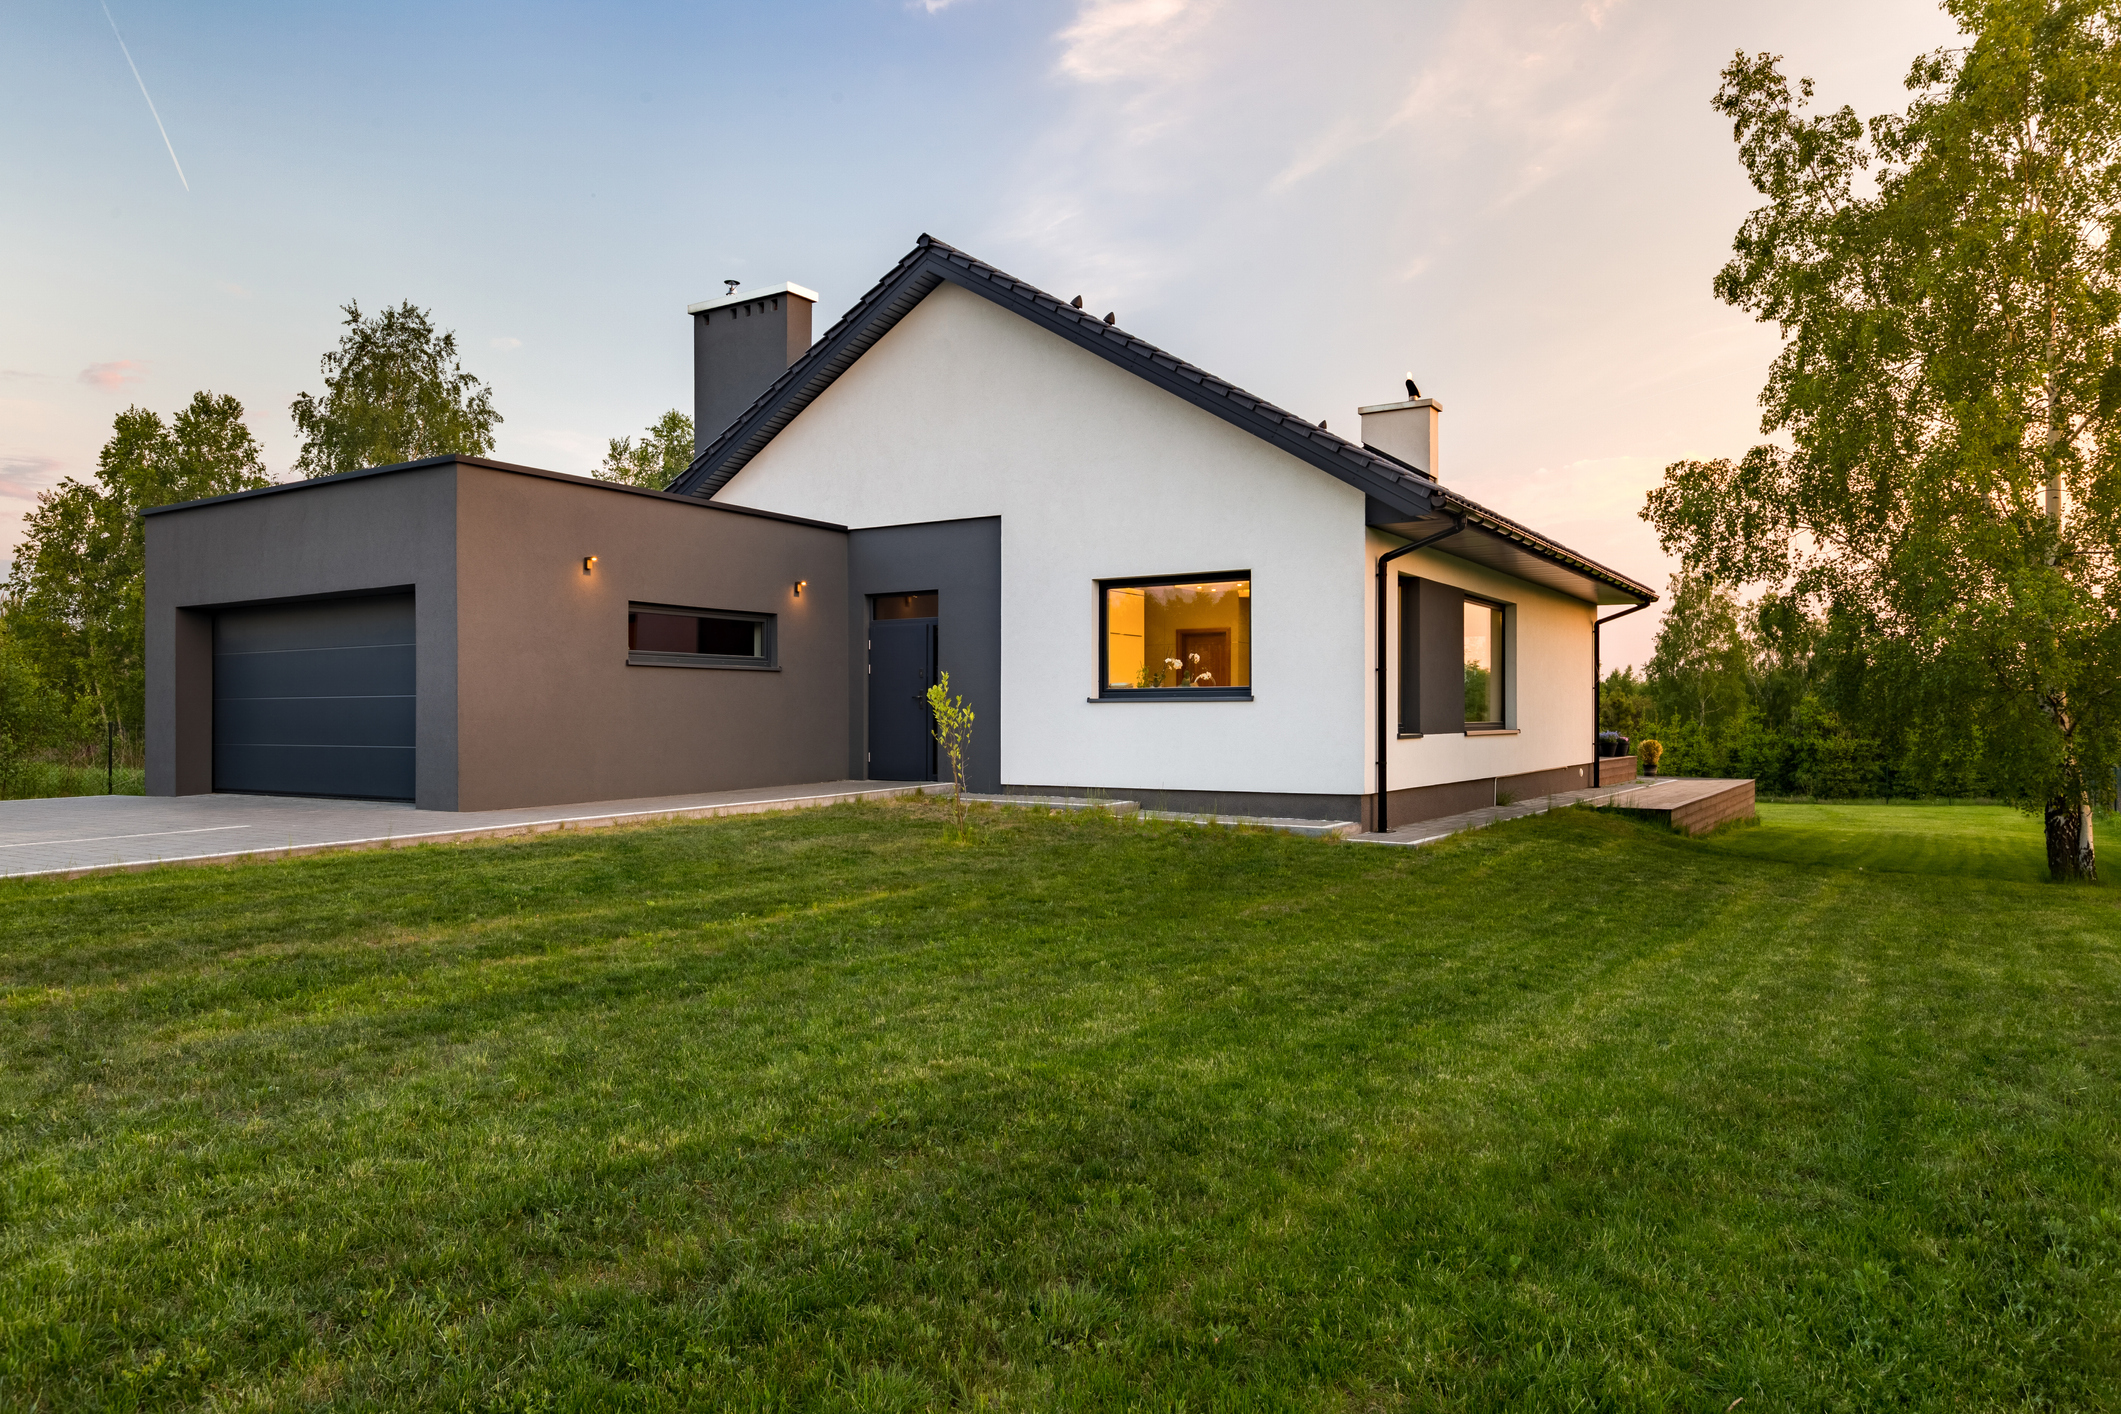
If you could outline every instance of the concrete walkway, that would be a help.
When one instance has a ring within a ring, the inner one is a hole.
[[[230,795],[169,797],[95,796],[0,802],[0,878],[98,873],[180,863],[197,863],[505,836],[663,820],[747,814],[948,791],[948,785],[859,781],[830,782],[552,807],[470,812],[425,811],[399,803]]]
[[[1428,844],[1462,832],[1482,828],[1504,820],[1517,819],[1579,804],[1608,805],[1645,788],[1649,782],[1631,782],[1617,786],[1570,791],[1532,797],[1504,806],[1493,806],[1415,823],[1382,833],[1375,832],[1350,835],[1351,840],[1361,843],[1410,846]]]

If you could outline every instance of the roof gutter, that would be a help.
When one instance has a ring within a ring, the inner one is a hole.
[[[1462,512],[1457,514],[1451,528],[1386,552],[1379,556],[1376,565],[1376,801],[1374,832],[1383,833],[1388,830],[1387,735],[1387,565],[1395,559],[1457,534],[1465,529],[1468,517]]]

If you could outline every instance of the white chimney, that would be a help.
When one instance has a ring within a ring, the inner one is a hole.
[[[1419,397],[1401,401],[1359,408],[1361,441],[1366,445],[1409,464],[1433,478],[1440,481],[1439,430],[1440,405],[1434,398]]]

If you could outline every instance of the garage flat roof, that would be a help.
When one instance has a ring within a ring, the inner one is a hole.
[[[274,495],[286,494],[373,477],[458,464],[648,498],[693,508],[811,527],[845,533],[847,527],[829,522],[706,501],[692,497],[599,479],[477,457],[446,455],[346,472],[326,477],[290,481],[236,493],[147,508],[140,514],[152,516]]]

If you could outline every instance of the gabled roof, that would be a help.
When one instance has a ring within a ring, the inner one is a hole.
[[[1467,528],[1449,543],[1449,553],[1597,602],[1646,602],[1655,593],[1461,497],[1405,463],[1317,426],[1072,305],[923,233],[912,250],[701,452],[668,488],[674,494],[710,499],[827,387],[936,288],[947,282],[980,295],[1364,492],[1367,523],[1408,537],[1429,534],[1464,514]]]
[[[946,281],[975,292],[1363,491],[1405,519],[1427,514],[1433,483],[1402,464],[1324,430],[1074,306],[923,234],[914,248],[689,465],[670,491],[710,498],[801,411],[935,288]]]

